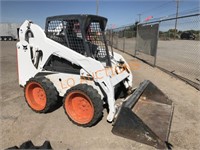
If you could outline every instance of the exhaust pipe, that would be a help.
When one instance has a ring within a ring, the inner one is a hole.
[[[121,107],[113,125],[112,133],[119,136],[152,146],[159,149],[164,149],[169,147],[168,140],[171,123],[172,118],[173,114],[173,104],[171,100],[160,90],[151,82],[145,79],[140,85],[133,93],[128,99],[128,100],[123,103]]]

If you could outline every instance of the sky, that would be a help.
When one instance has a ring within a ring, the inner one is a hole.
[[[21,23],[25,20],[30,20],[44,28],[45,22],[46,17],[58,15],[71,14],[96,14],[96,0],[87,0],[89,1],[83,0],[70,0],[72,1],[66,0],[47,0],[41,1],[37,0],[33,1],[23,0],[1,0],[1,7],[0,22],[12,22]],[[99,0],[99,11],[98,15],[106,17],[109,20],[107,26],[109,28],[114,27],[114,28],[129,24],[133,24],[135,21],[139,20],[139,14],[141,14],[141,21],[143,21],[146,17],[151,16],[155,18],[167,16],[176,13],[176,0],[139,0],[141,1],[133,0]],[[192,10],[199,9],[199,0],[180,0],[179,5],[179,12],[194,11]]]

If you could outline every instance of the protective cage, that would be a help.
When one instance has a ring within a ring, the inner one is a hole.
[[[48,17],[46,20],[45,32],[48,38],[49,38],[63,45],[68,47],[73,50],[83,55],[94,58],[95,59],[102,62],[105,62],[107,66],[111,66],[111,64],[105,35],[104,33],[107,21],[107,19],[103,17],[92,15],[62,15],[64,16],[60,16]]]

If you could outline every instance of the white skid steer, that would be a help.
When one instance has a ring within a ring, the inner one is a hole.
[[[154,85],[149,81],[143,81],[136,90],[132,91],[132,74],[129,66],[122,56],[112,51],[109,51],[105,36],[105,27],[108,20],[103,17],[92,15],[64,15],[60,16],[47,17],[46,21],[45,32],[37,25],[30,21],[26,20],[21,26],[19,30],[19,37],[20,41],[17,44],[18,72],[19,85],[24,87],[25,99],[29,107],[34,111],[40,113],[46,113],[54,109],[59,100],[58,97],[63,97],[63,107],[67,116],[74,124],[85,127],[89,127],[94,125],[102,118],[103,104],[107,104],[109,112],[107,116],[107,121],[113,122],[113,126],[112,132],[117,135],[141,142],[159,148],[165,148],[168,137],[171,121],[173,109],[172,102]],[[117,105],[116,100],[122,98],[122,105]]]

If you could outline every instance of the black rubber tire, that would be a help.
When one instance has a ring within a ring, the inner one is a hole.
[[[68,116],[69,120],[75,124],[79,126],[86,127],[90,127],[97,124],[102,118],[103,116],[103,102],[100,95],[97,90],[92,87],[92,86],[85,84],[79,84],[69,89],[66,93],[63,99],[63,107],[67,116]],[[65,107],[66,98],[69,93],[73,92],[74,91],[80,91],[87,95],[90,99],[94,108],[94,113],[93,117],[91,121],[85,124],[81,124],[74,121],[68,114]]]
[[[48,79],[44,77],[34,77],[36,78],[31,78],[26,84],[24,90],[24,94],[26,102],[30,108],[34,111],[38,113],[46,113],[50,112],[54,109],[58,102],[58,93],[53,83]],[[26,91],[25,93],[28,84],[32,82],[36,82],[41,85],[41,86],[44,90],[46,95],[46,104],[44,109],[42,110],[36,110],[31,107],[28,102],[26,96]]]
[[[8,41],[13,41],[13,39],[14,38],[10,37],[9,36]]]

